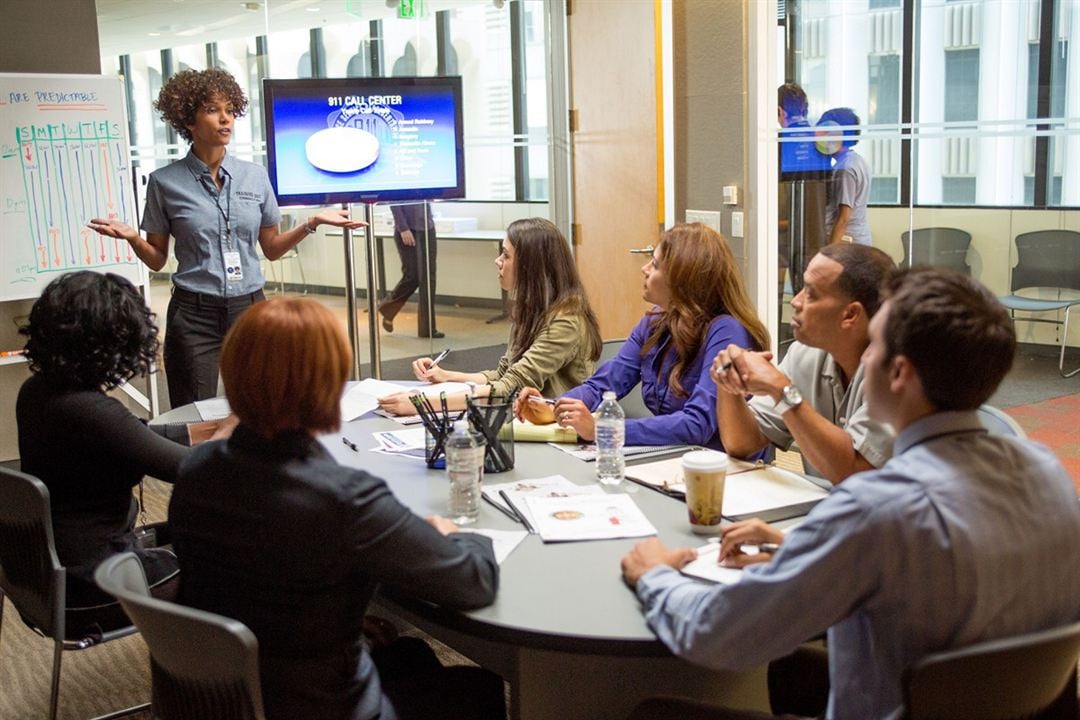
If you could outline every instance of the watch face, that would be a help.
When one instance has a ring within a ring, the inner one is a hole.
[[[797,387],[793,385],[789,385],[783,389],[784,398],[789,405],[796,405],[801,403],[803,399],[801,393]]]

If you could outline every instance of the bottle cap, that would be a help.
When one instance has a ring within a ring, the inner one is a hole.
[[[615,391],[608,390],[603,392],[602,399],[605,401],[610,400],[614,401],[617,399]]]
[[[456,420],[453,425],[454,432],[469,432],[469,423],[467,419],[461,418],[463,419]]]

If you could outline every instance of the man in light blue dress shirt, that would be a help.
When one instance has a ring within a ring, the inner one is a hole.
[[[675,654],[708,667],[737,671],[792,653],[799,644],[827,630],[830,687],[825,715],[831,719],[899,718],[904,714],[901,681],[903,671],[926,654],[1062,625],[1080,620],[1080,510],[1074,485],[1056,457],[1044,447],[1022,439],[988,435],[974,412],[993,392],[1012,364],[1016,339],[1007,313],[986,289],[964,275],[926,267],[901,274],[890,283],[889,299],[870,323],[870,342],[863,359],[870,416],[897,429],[894,457],[881,468],[855,474],[839,485],[787,537],[758,520],[727,527],[721,551],[722,563],[748,567],[736,584],[708,586],[680,575],[677,570],[696,556],[692,550],[670,550],[655,538],[639,544],[623,561],[624,578],[636,591],[650,626]],[[743,554],[742,543],[782,542],[775,556]],[[733,711],[716,717],[749,718],[760,714]]]

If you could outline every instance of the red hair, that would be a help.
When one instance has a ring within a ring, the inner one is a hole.
[[[227,335],[221,357],[221,373],[230,406],[242,423],[264,437],[271,438],[285,431],[332,432],[340,428],[340,397],[352,363],[352,353],[338,321],[331,311],[312,299],[278,298],[254,306],[243,314]]]

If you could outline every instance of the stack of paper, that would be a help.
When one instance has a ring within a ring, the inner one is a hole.
[[[827,495],[827,491],[801,475],[772,465],[758,466],[738,460],[731,460],[725,483],[723,514],[727,519],[758,515],[790,508],[792,513],[773,515],[772,520],[804,514],[815,504]],[[642,483],[676,495],[685,495],[680,457],[628,466],[626,475]]]
[[[533,518],[536,531],[545,542],[562,542],[649,536],[658,533],[629,495],[602,493],[564,497],[525,497],[525,503]]]
[[[680,445],[670,445],[642,446],[624,445],[623,450],[624,457],[655,455],[661,455],[682,450],[690,450],[692,446]],[[595,461],[597,456],[596,445],[591,443],[571,444],[563,444],[559,442],[549,442],[549,445],[565,452],[580,460],[591,462]]]
[[[584,485],[577,485],[560,474],[528,480],[495,484],[484,483],[482,491],[483,498],[512,517],[522,518],[529,529],[535,529],[532,514],[524,501],[526,497],[565,497],[573,495],[604,493],[603,489],[598,484]]]

